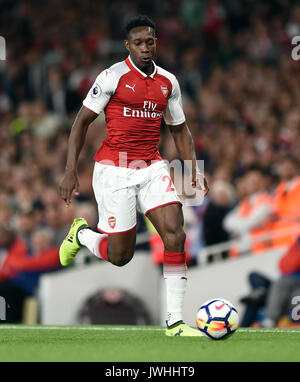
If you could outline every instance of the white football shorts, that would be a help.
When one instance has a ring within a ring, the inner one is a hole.
[[[150,211],[159,207],[174,203],[178,203],[182,204],[170,176],[167,164],[162,160],[145,168],[139,169],[113,166],[104,164],[97,162],[95,164],[92,181],[95,198],[97,202],[99,218],[98,227],[99,231],[109,234],[115,234],[129,231],[135,227],[137,223],[137,210],[146,215]]]

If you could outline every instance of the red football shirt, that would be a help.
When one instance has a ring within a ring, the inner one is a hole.
[[[144,161],[145,165],[149,165],[153,161],[161,159],[158,148],[158,144],[160,133],[161,119],[163,118],[168,125],[179,125],[185,121],[179,84],[174,75],[154,64],[154,72],[148,76],[136,67],[129,56],[125,61],[117,63],[99,74],[83,102],[83,105],[98,114],[104,111],[107,128],[107,136],[95,156],[95,161],[118,166],[136,167],[137,161]]]

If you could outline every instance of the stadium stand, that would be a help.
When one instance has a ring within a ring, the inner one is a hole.
[[[242,180],[251,168],[256,167],[267,174],[265,178],[267,197],[275,212],[265,219],[263,230],[250,242],[246,252],[255,253],[267,243],[273,247],[283,246],[288,249],[299,233],[299,212],[292,207],[298,203],[300,194],[298,169],[289,179],[282,179],[290,169],[283,168],[285,160],[296,163],[299,159],[300,135],[300,61],[291,59],[291,38],[300,33],[300,5],[294,1],[273,0],[266,2],[251,0],[240,2],[232,0],[199,2],[191,0],[167,1],[162,2],[158,0],[133,2],[124,0],[94,2],[90,1],[66,0],[61,8],[59,0],[53,0],[45,13],[42,1],[15,0],[12,7],[10,0],[2,0],[0,18],[0,34],[5,37],[7,49],[6,60],[0,62],[0,224],[9,226],[29,245],[36,229],[47,227],[54,233],[54,242],[58,245],[66,229],[83,205],[88,208],[96,208],[90,180],[94,153],[106,135],[104,121],[100,116],[89,130],[79,167],[80,194],[69,209],[65,209],[57,194],[56,187],[64,169],[68,136],[75,116],[87,91],[100,71],[113,63],[126,57],[121,22],[134,14],[145,13],[154,19],[158,28],[158,51],[157,64],[176,74],[181,86],[187,120],[195,141],[198,160],[204,160],[206,174],[212,190],[221,184],[226,196],[220,198],[213,192],[202,206],[191,207],[193,218],[187,225],[192,265],[199,264],[232,254],[240,238],[236,232],[223,230],[234,208],[240,208],[240,215],[250,215],[252,207],[246,206],[249,195],[248,187]],[[170,162],[179,156],[163,123],[160,147],[161,154]],[[3,266],[5,247],[1,242],[0,272]],[[89,214],[90,226],[95,226],[94,218]],[[265,204],[264,199],[258,199],[258,204]],[[218,231],[211,235],[211,226]],[[147,232],[144,224],[142,233]]]

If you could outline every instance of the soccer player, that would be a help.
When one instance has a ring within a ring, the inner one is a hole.
[[[185,121],[179,85],[174,75],[156,65],[153,60],[156,50],[155,24],[146,16],[137,16],[127,23],[125,46],[130,53],[126,60],[117,63],[99,74],[87,95],[72,127],[69,139],[65,173],[59,187],[59,192],[67,206],[71,203],[72,193],[78,194],[77,162],[89,126],[100,112],[104,112],[107,126],[107,137],[95,155],[95,164],[92,183],[95,196],[98,206],[99,221],[98,228],[101,234],[90,229],[85,219],[81,218],[75,219],[67,236],[60,247],[60,261],[64,267],[71,263],[82,246],[86,246],[95,255],[117,266],[123,266],[131,260],[134,253],[136,238],[136,208],[146,215],[161,236],[164,244],[164,262],[163,271],[166,282],[167,308],[166,336],[200,336],[200,332],[189,327],[183,322],[182,311],[187,279],[186,272],[186,261],[184,249],[185,235],[183,228],[183,220],[182,205],[171,179],[166,163],[162,160],[157,147],[160,134],[161,119],[164,119],[173,136],[178,151],[182,159],[192,161],[192,187],[199,187],[204,176],[197,170],[193,139]],[[204,177],[204,196],[209,191]]]

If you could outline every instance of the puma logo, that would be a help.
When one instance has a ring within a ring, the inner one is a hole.
[[[134,89],[136,85],[135,83],[133,86],[131,86],[127,84],[125,86],[126,88],[130,88],[134,93],[135,91],[135,89]]]

